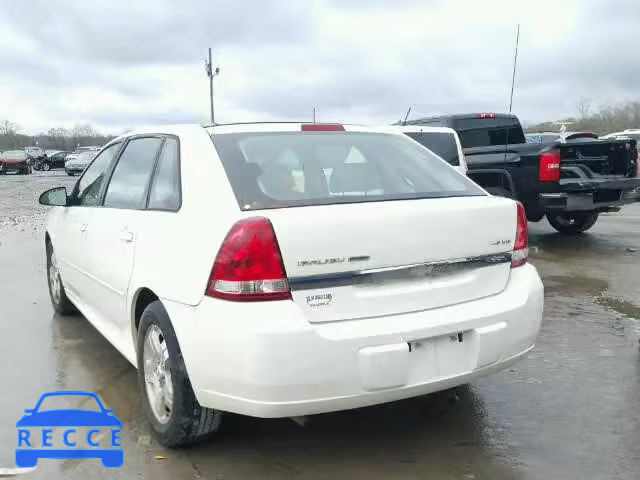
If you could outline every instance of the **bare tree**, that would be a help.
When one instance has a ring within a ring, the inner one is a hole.
[[[577,105],[577,109],[578,119],[582,120],[590,116],[591,110],[591,100],[587,97],[581,97],[578,101]]]

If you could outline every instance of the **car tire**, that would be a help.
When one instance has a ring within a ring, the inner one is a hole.
[[[170,448],[182,447],[203,441],[215,435],[219,430],[223,415],[222,411],[202,407],[197,400],[189,379],[179,344],[167,312],[160,301],[154,301],[146,307],[141,317],[137,335],[137,351],[138,379],[143,398],[143,409],[155,435],[161,444]]]
[[[50,164],[48,162],[44,162],[41,167],[42,170],[45,171],[49,171],[51,168]]]
[[[71,315],[77,312],[77,310],[75,306],[67,297],[57,264],[57,260],[52,246],[50,242],[46,242],[47,268],[47,282],[48,282],[50,298],[55,312],[61,315]]]
[[[586,212],[549,213],[546,214],[547,219],[552,227],[560,233],[568,235],[573,235],[582,233],[590,229],[596,222],[599,215],[599,211],[588,211]]]

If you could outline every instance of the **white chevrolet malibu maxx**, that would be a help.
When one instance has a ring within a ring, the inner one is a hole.
[[[360,407],[421,395],[459,385],[507,367],[533,349],[542,321],[543,287],[535,268],[527,263],[527,221],[521,204],[489,195],[453,167],[393,127],[372,128],[331,124],[276,123],[169,127],[126,134],[105,146],[85,171],[71,193],[60,187],[41,194],[40,203],[57,206],[48,213],[46,240],[49,288],[54,309],[63,315],[77,308],[137,369],[147,417],[162,443],[169,446],[186,445],[216,433],[224,411],[259,417],[298,416]]]

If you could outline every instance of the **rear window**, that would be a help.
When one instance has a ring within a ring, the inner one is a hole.
[[[482,190],[435,155],[401,135],[353,132],[251,132],[232,134],[213,134],[212,138],[240,206],[244,210],[298,206],[425,198],[485,195]]]
[[[444,132],[428,132],[405,132],[406,135],[410,137],[442,158],[450,164],[454,166],[459,166],[459,158],[457,145],[453,134]]]
[[[453,121],[453,127],[458,134],[462,145],[465,148],[526,143],[523,131],[516,119],[496,117],[498,118],[478,118],[458,119]]]

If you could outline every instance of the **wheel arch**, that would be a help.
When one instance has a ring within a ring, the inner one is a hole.
[[[155,301],[160,300],[156,293],[151,289],[147,287],[139,287],[133,296],[131,304],[131,324],[132,336],[135,345],[135,341],[142,314],[147,306]]]

